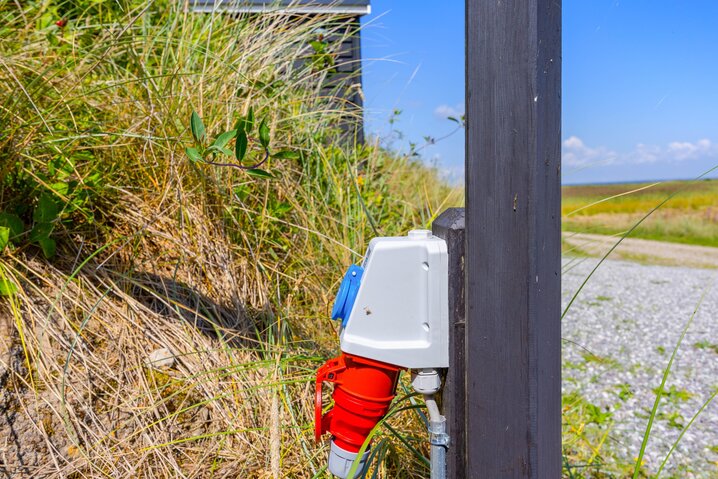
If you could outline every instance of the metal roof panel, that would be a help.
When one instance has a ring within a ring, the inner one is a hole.
[[[217,11],[234,13],[241,12],[285,11],[299,14],[308,13],[331,13],[340,14],[363,15],[370,13],[370,0],[278,0],[274,1],[268,0],[193,0],[192,9],[198,12],[206,12]]]

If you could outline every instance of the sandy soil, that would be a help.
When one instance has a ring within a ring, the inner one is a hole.
[[[704,268],[718,268],[718,248],[672,243],[632,238],[625,238],[621,243],[611,254],[610,258],[632,260],[646,263],[676,266],[686,266]],[[591,234],[564,232],[563,236],[564,242],[570,246],[573,251],[587,254],[591,256],[602,256],[619,241],[620,236],[608,236]]]

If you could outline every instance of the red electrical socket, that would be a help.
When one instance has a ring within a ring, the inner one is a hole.
[[[330,432],[336,445],[348,452],[357,453],[373,428],[386,414],[395,395],[399,374],[403,368],[385,363],[353,355],[343,353],[339,356],[328,360],[317,372],[315,406],[315,437],[318,442],[325,432]],[[322,417],[322,385],[325,382],[335,383],[333,395],[335,406]]]

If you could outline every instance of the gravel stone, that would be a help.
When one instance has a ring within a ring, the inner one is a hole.
[[[655,390],[659,385],[674,348],[697,307],[696,313],[676,354],[645,453],[644,463],[649,471],[655,472],[685,426],[718,386],[718,271],[685,267],[655,266],[629,262],[606,260],[588,281],[563,320],[563,393],[577,391],[590,402],[611,410],[615,422],[610,433],[610,447],[631,462],[637,457],[655,398]],[[718,397],[697,418],[681,440],[670,458],[664,473],[678,473],[682,477],[718,477]],[[564,308],[599,260],[592,258],[565,258],[563,264],[563,302]],[[619,392],[627,388],[631,393],[619,398]]]
[[[156,369],[167,369],[173,367],[175,362],[175,357],[169,349],[165,348],[160,348],[151,352],[148,357],[147,366]]]

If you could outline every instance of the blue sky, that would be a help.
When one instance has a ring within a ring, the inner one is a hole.
[[[563,0],[563,183],[577,183],[694,178],[718,164],[718,1],[712,0]],[[464,112],[464,1],[456,0],[441,2],[420,2],[409,0],[372,0],[372,14],[363,19],[362,45],[367,131],[398,150],[408,151],[409,142],[425,145],[424,136],[441,137],[452,132],[456,125],[444,117]],[[460,181],[463,177],[464,143],[463,130],[420,151],[427,162],[437,162],[450,178]],[[389,121],[394,110],[401,110],[392,126]]]

